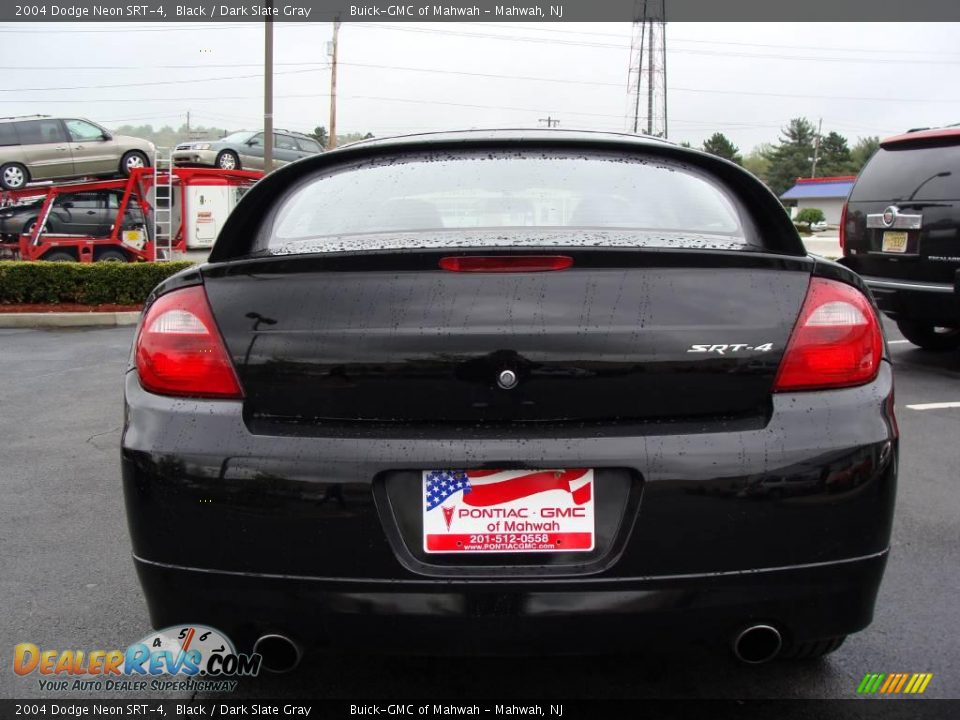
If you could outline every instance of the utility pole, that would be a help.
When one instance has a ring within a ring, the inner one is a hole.
[[[555,119],[548,115],[548,117],[539,119],[538,122],[545,123],[548,128],[559,126],[559,119]]]
[[[814,139],[814,153],[812,163],[811,178],[816,178],[816,173],[817,165],[819,157],[819,151],[821,139],[822,123],[822,118],[819,118],[817,134]]]
[[[340,25],[340,16],[336,15],[333,24],[333,30],[331,72],[330,111],[330,115],[328,139],[328,149],[334,149],[337,145],[336,110],[337,74],[338,46],[338,36]]]
[[[264,155],[264,173],[270,173],[273,168],[273,14],[273,0],[267,0],[266,4],[269,10],[265,23],[264,51],[265,49],[264,69],[264,143],[263,147]]]
[[[189,140],[192,136],[191,135],[190,112],[189,109],[186,114],[186,120],[187,136]]]

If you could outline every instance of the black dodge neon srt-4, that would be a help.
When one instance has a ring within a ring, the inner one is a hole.
[[[614,134],[520,130],[432,134],[360,143],[289,165],[257,183],[229,217],[207,263],[162,282],[147,303],[126,376],[123,479],[135,561],[155,626],[203,622],[260,651],[271,668],[289,668],[304,648],[372,646],[398,652],[578,652],[646,649],[656,643],[713,642],[729,646],[745,661],[825,654],[870,622],[889,547],[898,459],[892,373],[877,312],[860,277],[837,264],[808,256],[782,207],[758,180],[731,163],[662,141]]]

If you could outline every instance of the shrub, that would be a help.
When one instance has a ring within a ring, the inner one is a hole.
[[[193,264],[185,261],[153,263],[98,262],[94,263],[0,261],[0,304],[31,304],[58,303],[138,305],[144,302],[154,287],[166,278]]]
[[[797,215],[795,219],[795,223],[801,225],[806,225],[808,230],[813,223],[825,221],[825,216],[822,210],[815,208],[803,208]]]

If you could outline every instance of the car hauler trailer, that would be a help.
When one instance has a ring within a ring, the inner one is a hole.
[[[57,183],[0,193],[0,214],[14,212],[33,203],[37,219],[26,226],[26,231],[0,242],[0,256],[24,260],[52,260],[89,262],[108,260],[135,262],[170,259],[177,253],[210,247],[220,227],[244,191],[263,176],[261,172],[212,168],[137,168],[125,179]],[[71,215],[106,213],[108,222],[98,231],[77,231],[78,223],[62,223],[61,212]]]

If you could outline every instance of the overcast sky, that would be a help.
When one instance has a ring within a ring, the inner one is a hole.
[[[960,123],[960,88],[952,79],[960,74],[959,25],[946,23],[754,24],[669,23],[667,30],[670,139],[698,144],[713,131],[722,130],[745,152],[760,143],[774,141],[788,119],[802,114],[850,138],[898,133],[912,127]],[[386,135],[425,130],[478,127],[532,127],[549,115],[566,128],[625,130],[631,30],[630,23],[346,23],[341,27],[338,84],[338,131]],[[0,24],[6,65],[0,92],[0,116],[37,113],[86,117],[113,127],[127,122],[180,125],[190,110],[193,124],[246,128],[262,127],[263,26],[254,24],[75,24]],[[305,131],[328,124],[330,75],[326,47],[333,28],[327,23],[276,23],[275,28],[275,125]]]

